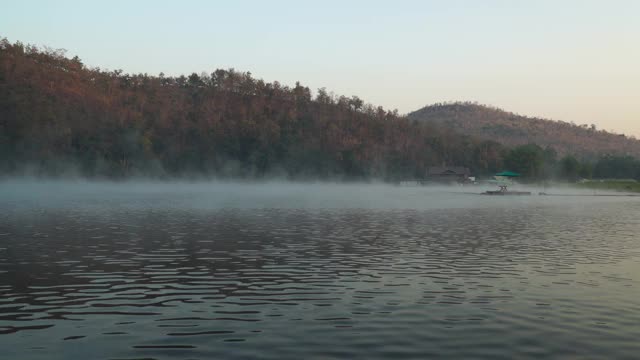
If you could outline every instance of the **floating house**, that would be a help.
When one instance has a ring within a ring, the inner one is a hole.
[[[428,167],[426,173],[426,180],[431,181],[437,182],[450,183],[454,182],[461,183],[470,182],[470,172],[469,168],[463,167]]]

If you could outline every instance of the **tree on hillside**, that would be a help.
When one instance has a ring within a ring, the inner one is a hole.
[[[561,178],[570,181],[574,182],[578,180],[580,176],[581,165],[575,157],[568,155],[561,159],[560,164],[560,174]]]
[[[630,156],[623,156],[607,155],[599,159],[593,170],[593,177],[601,179],[633,179],[640,180],[640,161]]]
[[[587,162],[583,162],[580,167],[579,174],[580,178],[585,179],[591,179],[593,175],[593,166],[591,163]]]
[[[543,150],[543,164],[542,168],[541,177],[546,180],[553,178],[557,170],[557,153],[555,149],[551,147],[548,147]]]
[[[533,144],[528,144],[526,145],[518,146],[509,151],[506,156],[504,162],[507,169],[517,172],[523,175],[524,178],[531,180],[540,179],[544,173],[542,173],[544,162],[544,151],[540,146]]]

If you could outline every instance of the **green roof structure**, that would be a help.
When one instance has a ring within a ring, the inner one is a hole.
[[[495,174],[495,176],[508,177],[518,177],[522,176],[518,173],[513,172],[509,171],[505,171]]]

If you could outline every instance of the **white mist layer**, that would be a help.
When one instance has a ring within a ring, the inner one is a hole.
[[[506,207],[551,205],[564,206],[585,206],[610,201],[640,201],[637,197],[612,197],[592,195],[622,195],[617,193],[569,188],[551,188],[514,186],[509,190],[531,191],[533,196],[492,196],[480,195],[487,190],[497,190],[492,186],[424,186],[406,187],[377,183],[342,184],[338,183],[251,182],[159,182],[137,181],[112,182],[70,181],[41,181],[26,179],[13,179],[0,182],[0,208],[99,208],[130,207],[206,209],[243,208],[360,209],[412,209],[421,210],[432,209]],[[538,196],[541,191],[553,196]]]

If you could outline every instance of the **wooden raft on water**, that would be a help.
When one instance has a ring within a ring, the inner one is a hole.
[[[500,189],[495,191],[487,191],[482,194],[487,195],[496,195],[500,196],[515,195],[521,195],[519,196],[526,195],[531,195],[531,192],[525,191],[510,191],[508,190],[506,185],[499,185]]]

